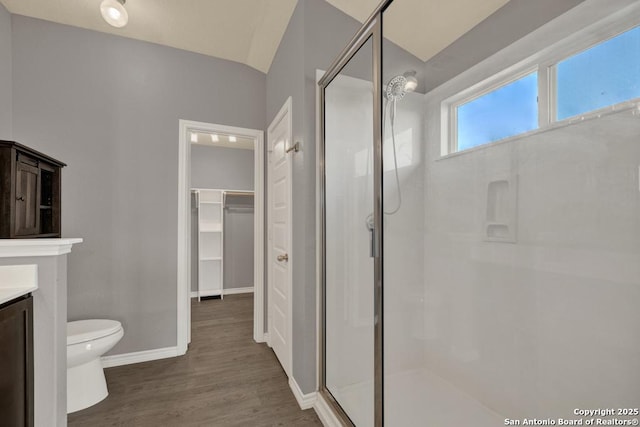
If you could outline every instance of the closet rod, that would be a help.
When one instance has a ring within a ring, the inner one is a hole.
[[[247,212],[253,212],[255,208],[251,207],[241,207],[229,206],[224,208],[228,211]]]
[[[254,192],[250,192],[232,191],[225,191],[225,195],[236,196],[254,196]]]
[[[227,196],[233,196],[254,197],[254,192],[233,191],[224,191],[223,194],[223,207],[226,208],[227,206]]]

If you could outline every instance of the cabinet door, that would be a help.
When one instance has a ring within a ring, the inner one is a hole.
[[[15,236],[35,235],[39,233],[39,224],[40,172],[36,162],[33,164],[27,161],[22,161],[19,159],[16,165],[16,196],[15,207],[16,211],[15,222]]]
[[[0,425],[23,427],[33,427],[33,381],[32,296],[0,309],[0,365],[1,369],[0,380]]]

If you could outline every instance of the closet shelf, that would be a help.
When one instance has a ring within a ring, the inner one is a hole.
[[[202,233],[221,233],[222,231],[223,230],[219,227],[212,227],[206,228],[204,227],[199,230]]]
[[[199,261],[198,272],[198,297],[223,294],[223,241],[224,237],[223,228],[223,190],[209,189],[196,189],[198,205],[198,257]]]

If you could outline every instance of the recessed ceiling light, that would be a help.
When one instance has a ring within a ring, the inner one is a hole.
[[[232,142],[236,142],[237,140],[235,136],[229,136],[229,141]]]
[[[128,14],[124,6],[125,0],[103,0],[100,6],[100,10],[103,18],[108,24],[114,27],[119,28],[123,27],[127,24],[128,20]]]
[[[197,143],[198,141],[198,135],[195,133],[191,133],[191,142],[193,143]]]
[[[217,134],[212,134],[211,137],[212,142],[218,142],[219,140],[219,138]]]

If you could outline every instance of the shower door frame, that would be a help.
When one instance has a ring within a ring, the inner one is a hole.
[[[355,426],[349,417],[327,388],[326,379],[326,317],[326,232],[325,228],[326,214],[325,123],[325,90],[335,78],[366,43],[372,39],[372,66],[374,107],[373,114],[373,197],[374,240],[372,247],[374,251],[374,316],[372,320],[374,324],[374,412],[375,427],[382,427],[384,423],[383,376],[383,233],[382,221],[383,219],[382,140],[383,129],[382,118],[383,93],[382,88],[382,15],[385,10],[394,0],[383,0],[318,82],[320,98],[319,161],[320,190],[319,199],[320,222],[319,227],[320,237],[318,247],[321,261],[319,275],[320,286],[318,359],[319,385],[318,392],[345,426]]]

